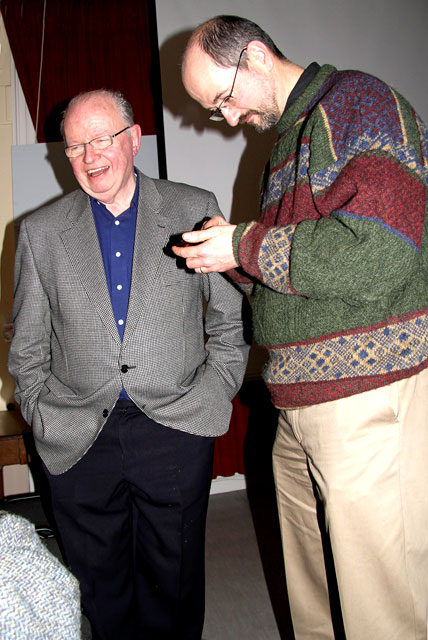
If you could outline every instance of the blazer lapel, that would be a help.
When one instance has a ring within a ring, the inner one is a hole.
[[[170,222],[168,217],[162,214],[162,199],[152,180],[139,172],[140,183],[139,192],[139,201],[134,248],[132,279],[127,318],[123,340],[124,346],[130,338],[140,318],[144,313],[147,305],[152,303],[151,295],[157,281],[156,277],[163,254],[163,249],[168,242]]]
[[[115,341],[121,343],[113,313],[97,234],[89,199],[84,193],[80,192],[68,216],[71,226],[60,234],[70,260],[83,286],[106,328],[111,334]]]

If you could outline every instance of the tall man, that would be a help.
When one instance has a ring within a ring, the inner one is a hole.
[[[126,640],[130,638],[200,640],[204,616],[204,535],[215,437],[228,430],[232,400],[242,381],[249,351],[243,336],[241,294],[219,274],[199,275],[186,269],[167,248],[171,237],[220,212],[213,194],[188,186],[149,178],[135,169],[132,162],[140,146],[141,128],[133,122],[132,110],[121,94],[100,90],[76,96],[67,108],[63,123],[65,150],[81,188],[26,218],[21,226],[16,257],[16,285],[14,307],[14,333],[8,366],[16,382],[16,397],[26,420],[31,424],[50,485],[55,516],[70,567],[80,581],[83,605],[91,622],[94,640]],[[204,322],[203,297],[207,302]]]
[[[305,69],[287,60],[260,26],[239,17],[219,16],[196,28],[183,56],[183,82],[189,94],[212,112],[211,119],[226,119],[231,126],[246,122],[262,132],[276,126],[278,134],[261,190],[261,220],[234,225],[216,217],[197,232],[184,234],[184,239],[201,245],[174,249],[197,273],[226,272],[254,295],[254,337],[269,350],[264,376],[280,415],[273,457],[291,611],[297,640],[332,639],[334,635],[330,604],[331,588],[326,575],[322,528],[326,525],[332,550],[344,626],[348,640],[425,640],[428,597],[428,349],[428,229],[426,219],[428,172],[428,131],[403,96],[372,76],[355,71],[337,71],[333,66],[314,63]]]

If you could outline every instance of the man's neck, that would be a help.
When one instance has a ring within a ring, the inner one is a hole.
[[[290,94],[304,71],[304,68],[288,60],[278,60],[278,66],[277,75],[279,79],[278,82],[278,102],[282,113],[285,108],[286,104]]]
[[[103,202],[103,203],[113,216],[118,217],[122,213],[127,210],[130,206],[134,195],[136,183],[136,178],[134,172],[130,181],[128,184],[112,202]]]

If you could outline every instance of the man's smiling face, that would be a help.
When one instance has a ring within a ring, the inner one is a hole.
[[[87,143],[83,155],[70,159],[74,174],[81,187],[88,195],[92,196],[107,205],[129,200],[129,193],[131,198],[135,184],[133,165],[133,158],[138,151],[140,139],[138,126],[134,125],[113,139],[113,144],[104,149],[97,150]],[[64,127],[65,138],[67,146],[87,142],[97,137],[107,134],[114,134],[125,128],[128,124],[118,110],[114,100],[109,96],[97,94],[88,98],[84,98],[70,107],[65,116]]]

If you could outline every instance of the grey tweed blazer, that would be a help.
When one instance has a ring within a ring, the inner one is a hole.
[[[205,217],[220,213],[213,193],[187,185],[152,179],[140,173],[140,187],[130,297],[124,337],[120,340],[113,313],[89,197],[80,189],[28,216],[21,224],[15,262],[14,332],[9,355],[9,369],[16,383],[15,397],[27,422],[32,425],[38,451],[51,474],[63,473],[78,461],[92,445],[124,387],[128,395],[150,418],[169,427],[204,436],[219,436],[228,429],[231,412],[231,401],[242,383],[248,355],[248,346],[244,338],[241,294],[220,274],[197,274],[187,270],[165,249],[172,235],[191,229]]]

